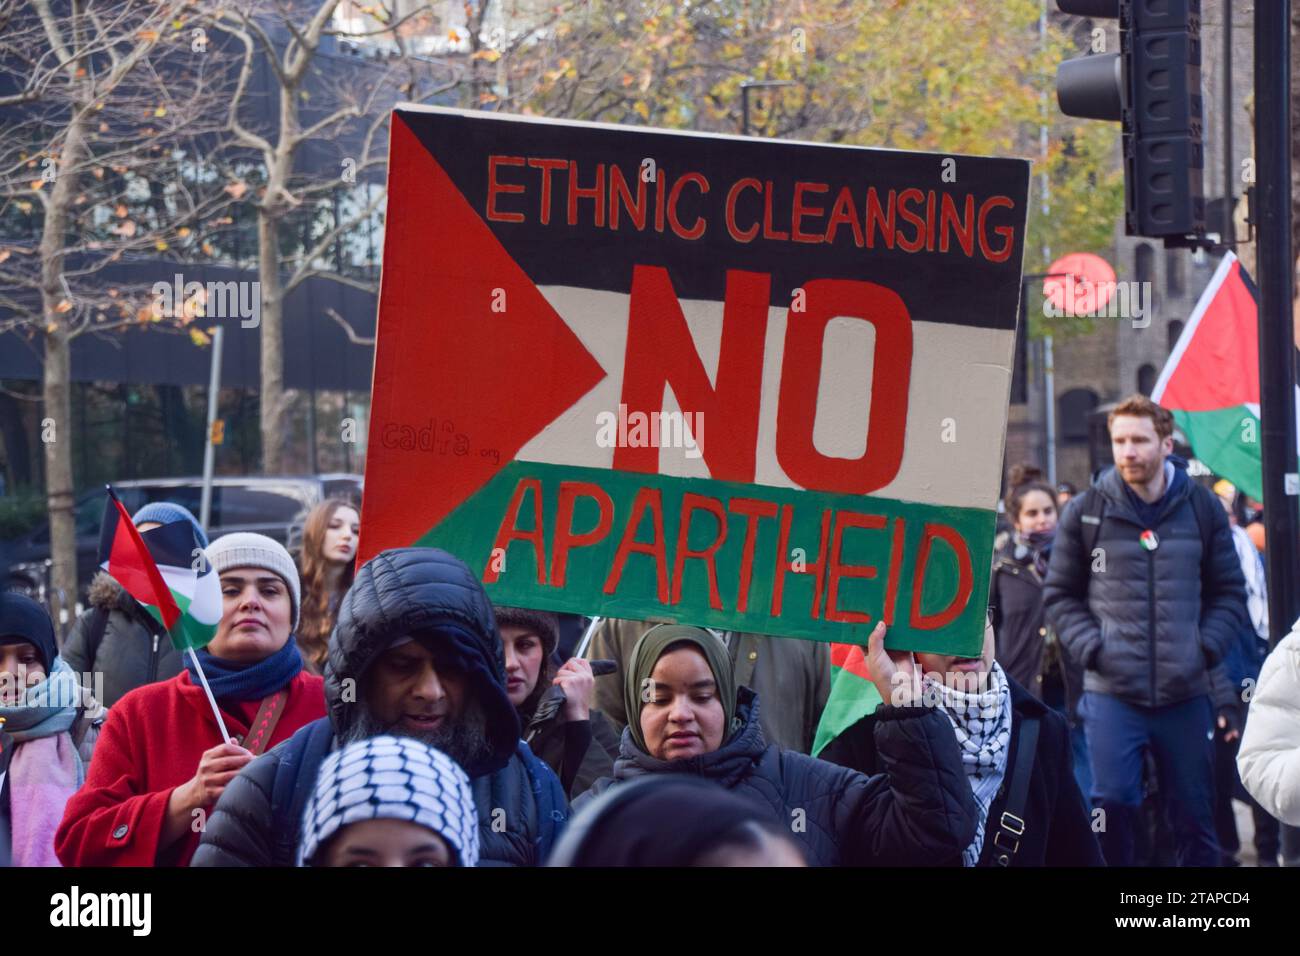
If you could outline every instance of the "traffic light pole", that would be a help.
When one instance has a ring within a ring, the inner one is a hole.
[[[1271,0],[1254,4],[1255,95],[1256,105],[1255,139],[1258,221],[1256,238],[1259,299],[1259,332],[1262,472],[1265,514],[1270,633],[1273,646],[1289,632],[1298,615],[1300,573],[1297,567],[1297,437],[1293,324],[1294,260],[1291,243],[1290,72],[1290,0]]]

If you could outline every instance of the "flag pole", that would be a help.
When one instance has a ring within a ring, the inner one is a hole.
[[[596,631],[606,618],[599,616],[593,616],[590,621],[575,651],[573,656],[579,658],[585,658],[590,644]]]
[[[187,651],[197,673],[223,737],[223,742],[230,742],[231,738],[223,719],[198,658],[194,651],[193,647],[188,647]]]

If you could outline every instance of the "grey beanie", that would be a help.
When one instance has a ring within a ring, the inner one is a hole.
[[[297,569],[287,550],[280,544],[267,536],[246,532],[237,532],[220,536],[205,549],[209,561],[218,576],[226,570],[243,567],[259,568],[273,572],[284,580],[289,591],[292,604],[292,631],[297,631],[301,603],[300,582]]]

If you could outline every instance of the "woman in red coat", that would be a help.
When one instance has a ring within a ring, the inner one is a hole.
[[[191,662],[176,678],[132,690],[114,705],[98,739],[85,784],[69,801],[55,838],[56,854],[65,866],[186,866],[198,844],[208,813],[228,784],[252,758],[326,713],[322,677],[307,674],[292,633],[297,624],[301,586],[292,560],[281,544],[258,534],[239,533],[223,536],[207,548],[208,559],[220,578],[224,613],[212,642],[197,654],[233,741],[225,741]]]

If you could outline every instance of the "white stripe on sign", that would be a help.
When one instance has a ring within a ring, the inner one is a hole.
[[[901,465],[892,482],[873,494],[920,503],[989,509],[995,507],[1001,484],[1001,456],[990,455],[989,448],[1003,448],[1014,332],[913,320],[913,369],[926,369],[924,380],[915,374],[910,378],[905,445]],[[601,413],[617,415],[622,394],[629,295],[574,287],[543,286],[542,293],[606,371],[608,376],[518,451],[517,459],[607,469],[613,466],[614,449],[596,443]],[[835,355],[834,361],[824,362],[813,440],[820,453],[855,459],[869,443],[866,426],[872,376],[869,360],[876,336],[869,325],[847,317],[830,322],[822,356]],[[787,488],[798,487],[778,464],[775,447],[777,407],[786,322],[786,308],[769,308],[763,367],[755,484]],[[721,302],[682,299],[680,304],[702,364],[712,384],[716,384],[723,306]],[[710,477],[706,462],[688,447],[660,447],[660,473],[682,477]],[[666,413],[683,411],[669,387],[661,409]],[[707,448],[709,421],[705,422],[704,444]]]

